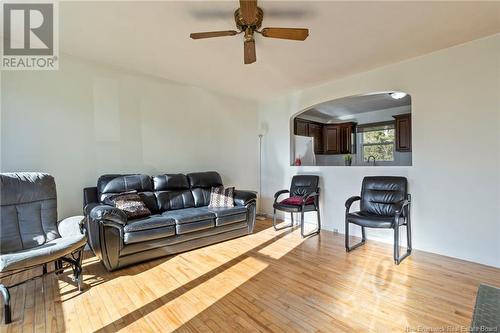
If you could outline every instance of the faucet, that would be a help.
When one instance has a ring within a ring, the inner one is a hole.
[[[368,158],[367,163],[370,163],[370,159],[373,158],[373,166],[375,166],[376,158],[372,155],[371,154]]]

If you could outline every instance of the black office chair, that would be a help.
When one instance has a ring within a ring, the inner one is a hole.
[[[274,197],[274,202],[273,206],[274,210],[273,215],[273,225],[275,230],[281,230],[285,228],[292,227],[294,223],[293,213],[301,213],[301,233],[302,237],[307,237],[312,235],[319,234],[321,227],[319,203],[319,189],[318,185],[320,177],[312,175],[297,175],[292,178],[290,190],[282,190],[277,192]],[[304,233],[304,212],[317,211],[317,217],[318,225],[317,229],[307,234]],[[276,222],[276,210],[283,211],[291,214],[291,224],[281,227],[277,227]],[[290,197],[278,202],[279,196],[286,193],[290,193]]]
[[[404,259],[411,254],[411,234],[410,207],[411,197],[407,190],[407,179],[404,177],[400,177],[378,176],[380,177],[364,177],[362,185],[361,196],[355,196],[348,199],[345,204],[346,209],[345,218],[345,247],[347,252],[351,251],[365,243],[365,227],[394,229],[394,260],[397,265]],[[361,226],[362,236],[362,240],[358,243],[352,246],[349,245],[349,229],[350,223]],[[407,251],[403,256],[399,256],[399,226],[406,226],[407,236]],[[360,211],[356,212],[349,212],[351,204],[360,199]]]

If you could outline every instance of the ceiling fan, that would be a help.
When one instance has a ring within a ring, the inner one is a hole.
[[[256,61],[256,55],[254,33],[258,33],[265,37],[284,39],[303,41],[308,37],[309,33],[308,29],[302,28],[264,28],[260,30],[264,14],[263,10],[257,6],[257,0],[240,0],[240,8],[236,9],[234,14],[237,30],[232,30],[192,33],[189,35],[193,39],[199,39],[217,37],[232,36],[244,33],[244,64],[250,64]]]

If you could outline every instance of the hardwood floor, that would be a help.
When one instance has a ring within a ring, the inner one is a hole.
[[[0,326],[1,332],[113,332],[121,330],[129,332],[252,332],[259,331],[292,332],[314,331],[329,332],[408,332],[412,329],[450,326],[459,329],[470,324],[475,297],[480,282],[500,287],[500,270],[490,267],[428,253],[416,251],[398,267],[392,263],[392,245],[368,241],[366,245],[348,254],[344,250],[343,235],[325,231],[319,235],[303,240],[298,229],[275,232],[269,221],[259,221],[255,234],[178,255],[160,259],[110,273],[89,253],[84,263],[85,290],[80,294],[72,284],[68,272],[58,279],[52,275],[12,290],[13,324]]]

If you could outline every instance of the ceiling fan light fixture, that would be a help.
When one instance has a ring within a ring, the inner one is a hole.
[[[237,30],[216,31],[196,33],[191,33],[190,36],[193,39],[199,39],[237,35],[244,32],[244,64],[250,64],[256,62],[256,55],[254,33],[256,32],[265,37],[299,41],[303,41],[309,36],[309,30],[305,28],[266,28],[259,30],[261,26],[264,15],[264,11],[257,4],[257,0],[239,0],[240,6],[234,13],[234,17]]]
[[[398,100],[396,99],[401,99],[407,96],[407,94],[403,92],[393,92],[389,94],[391,98],[395,99]]]

